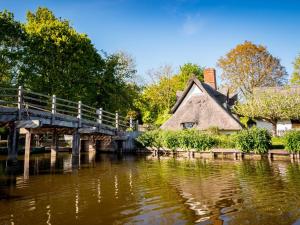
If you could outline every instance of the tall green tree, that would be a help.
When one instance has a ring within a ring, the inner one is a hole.
[[[300,85],[300,55],[298,55],[295,60],[293,64],[294,65],[294,69],[291,79],[291,84],[293,84]]]
[[[0,12],[0,85],[8,85],[12,84],[17,76],[20,67],[22,63],[22,56],[24,52],[24,48],[25,34],[20,23],[14,20],[13,14],[7,11],[2,11],[4,12]]]
[[[235,48],[231,50],[223,57],[218,60],[218,65],[223,71],[222,78],[226,85],[231,89],[236,91],[239,90],[245,95],[252,94],[255,87],[259,87],[276,86],[280,86],[286,83],[287,73],[285,69],[280,63],[279,59],[271,55],[265,47],[261,45],[256,45],[246,40],[243,44],[238,44]]]
[[[87,35],[78,33],[75,29],[70,26],[69,21],[58,18],[47,8],[38,8],[36,12],[27,12],[27,22],[23,25],[27,36],[27,50],[24,59],[24,66],[21,67],[21,71],[17,78],[18,83],[24,85],[25,87],[38,92],[49,94],[55,94],[61,97],[73,100],[77,100],[81,99],[82,101],[89,102],[92,92],[88,90],[95,88],[95,77],[102,76],[104,61],[91,42]]]
[[[99,53],[86,34],[79,33],[70,25],[69,21],[56,17],[51,11],[46,8],[39,8],[34,12],[28,12],[26,22],[22,24],[14,20],[13,14],[6,11],[0,13],[0,83],[5,85],[12,84],[22,85],[27,89],[49,95],[55,94],[59,97],[76,101],[80,100],[85,104],[91,105],[98,108],[102,106],[105,110],[114,111],[118,111],[123,114],[137,115],[137,109],[134,104],[135,99],[138,97],[140,89],[135,81],[136,77],[136,66],[133,58],[124,52],[119,52],[112,54],[107,54],[103,51]]]

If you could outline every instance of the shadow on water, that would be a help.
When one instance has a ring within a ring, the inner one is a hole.
[[[152,158],[154,157],[117,154],[97,154],[93,152],[88,152],[75,157],[67,153],[33,155],[29,158],[20,157],[18,163],[13,165],[7,164],[5,158],[0,158],[0,224],[62,224],[91,224],[230,224],[297,224],[300,220],[300,166],[296,163],[263,160],[259,161],[204,160],[198,159]]]

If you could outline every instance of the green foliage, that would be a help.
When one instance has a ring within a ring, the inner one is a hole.
[[[220,148],[226,148],[224,149],[228,148],[230,149],[231,148],[235,148],[236,146],[234,138],[234,135],[218,135],[213,137],[216,139],[217,143],[217,147]]]
[[[296,85],[300,85],[300,53],[296,58],[293,64],[294,64],[294,69],[291,79],[291,83]]]
[[[215,146],[217,142],[215,138],[210,135],[192,129],[190,130],[175,131],[171,131],[155,130],[146,132],[141,135],[137,138],[137,141],[146,147],[156,147],[158,148],[165,147],[174,151],[178,148],[181,148],[186,150],[195,149],[199,151],[208,150]]]
[[[195,149],[199,151],[208,150],[215,146],[216,142],[215,138],[208,134],[199,132],[199,131],[192,129],[187,129],[180,132],[179,140],[180,144],[180,147],[184,149]]]
[[[13,14],[7,11],[2,11],[4,12],[0,12],[0,85],[9,85],[13,83],[15,79],[20,68],[20,61],[23,55],[24,51],[23,45],[24,45],[25,36],[24,32],[20,23],[14,20]]]
[[[292,130],[287,132],[286,132],[284,136],[285,142],[286,142],[285,149],[289,151],[290,152],[300,152],[300,131]]]
[[[250,118],[248,117],[240,117],[240,122],[245,126],[243,127],[249,128],[248,125]]]
[[[8,129],[5,127],[0,127],[0,135],[7,135],[8,133]]]
[[[234,111],[239,115],[251,118],[260,118],[264,119],[269,122],[273,124],[273,134],[276,135],[276,125],[278,120],[283,120],[298,119],[300,116],[300,93],[297,88],[289,87],[283,87],[281,88],[278,87],[274,88],[269,88],[257,91],[251,96],[247,98],[246,102],[235,104]]]
[[[180,143],[177,132],[171,131],[164,131],[163,134],[163,144],[165,147],[170,149],[174,151],[178,148],[179,145],[180,147]]]
[[[272,149],[284,149],[285,147],[285,141],[284,137],[279,137],[273,136],[271,141],[272,143]]]
[[[144,87],[144,89],[139,99],[135,102],[135,106],[141,110],[143,117],[142,119],[144,123],[149,124],[154,124],[158,127],[164,123],[170,116],[169,112],[176,101],[176,92],[184,89],[188,81],[191,77],[196,76],[198,79],[203,80],[203,68],[196,64],[188,63],[180,67],[179,73],[175,75],[172,72],[172,68],[165,66],[161,67],[157,70],[151,71],[150,75],[153,80],[153,83]]]
[[[261,129],[254,127],[249,129],[243,130],[239,132],[235,135],[235,139],[236,147],[242,151],[246,153],[249,153],[250,151],[254,151],[255,153],[262,154],[267,152],[271,145],[271,136],[267,130],[265,129]]]
[[[26,22],[22,24],[14,20],[13,14],[6,11],[0,13],[0,84],[9,85],[21,85],[30,90],[50,95],[54,94],[61,98],[76,101],[80,100],[85,104],[111,111],[119,111],[119,113],[124,115],[129,111],[137,111],[137,107],[133,103],[140,93],[140,89],[134,81],[136,73],[134,61],[130,56],[122,52],[115,53],[110,55],[103,52],[98,52],[87,35],[78,32],[71,26],[69,21],[57,17],[49,9],[40,7],[34,12],[27,12]]]

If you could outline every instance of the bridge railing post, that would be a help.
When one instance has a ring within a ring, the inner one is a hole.
[[[98,123],[101,124],[102,124],[102,120],[103,110],[104,109],[100,108],[98,110]]]
[[[78,121],[78,127],[81,127],[82,125],[82,103],[80,100],[78,103],[78,117],[77,115]]]
[[[133,130],[133,119],[131,115],[130,118],[130,122],[129,120],[130,129]]]
[[[136,127],[136,131],[140,130],[139,129],[139,122],[140,121],[136,120],[136,125],[135,123]]]
[[[119,117],[118,112],[116,112],[115,119],[115,123],[116,129],[119,129]]]
[[[55,120],[56,108],[56,95],[53,95],[52,98],[51,112],[52,116],[52,122],[53,124]]]
[[[23,91],[23,87],[21,86],[19,86],[18,89],[18,120],[21,120],[22,119],[23,103],[23,93],[24,95]]]

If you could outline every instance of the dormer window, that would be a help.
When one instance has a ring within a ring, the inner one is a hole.
[[[193,128],[194,124],[194,122],[183,122],[185,123],[181,123],[182,128],[185,129],[189,129]]]

